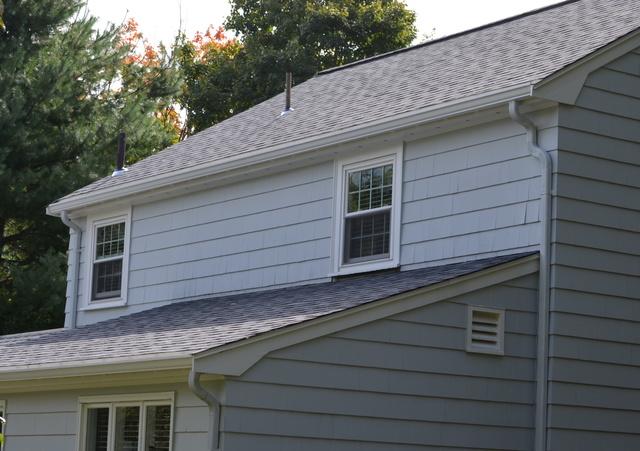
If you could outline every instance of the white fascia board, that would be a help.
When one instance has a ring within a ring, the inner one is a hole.
[[[59,216],[63,210],[71,211],[91,206],[95,204],[138,194],[160,188],[166,188],[170,185],[183,184],[248,166],[273,162],[291,156],[328,147],[395,131],[495,106],[511,101],[531,97],[533,86],[529,83],[436,105],[410,112],[370,122],[358,127],[342,130],[238,155],[212,162],[130,182],[125,184],[98,190],[51,204],[45,209],[48,215]]]
[[[533,88],[533,96],[566,104],[574,105],[580,93],[589,74],[640,46],[640,28],[628,34],[595,51],[535,84]]]
[[[222,376],[239,376],[270,352],[343,330],[464,294],[538,272],[539,268],[539,256],[535,254],[520,259],[426,287],[384,299],[273,331],[265,333],[243,340],[194,354],[193,368],[197,372]]]
[[[45,364],[12,366],[5,369],[0,369],[0,381],[12,381],[81,376],[137,372],[153,370],[157,371],[190,368],[192,363],[192,356],[188,353],[165,353],[161,354],[152,354],[136,357],[95,359]]]

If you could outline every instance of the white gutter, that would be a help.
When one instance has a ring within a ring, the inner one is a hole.
[[[531,96],[533,87],[529,82],[514,87],[435,105],[398,115],[369,122],[357,127],[331,132],[238,155],[208,163],[164,173],[101,189],[50,204],[45,211],[50,215],[58,215],[65,210],[69,211],[90,206],[95,204],[138,194],[160,188],[166,188],[170,185],[189,182],[253,165],[270,162],[276,159],[300,154],[377,135],[396,131],[474,111],[503,104],[512,100],[524,99]]]
[[[124,373],[146,371],[152,371],[189,368],[192,359],[191,353],[157,353],[134,357],[95,358],[84,360],[78,360],[56,363],[49,363],[30,365],[18,365],[12,366],[7,369],[0,368],[0,382],[67,377],[73,377],[119,373]]]
[[[192,368],[189,374],[188,383],[189,387],[194,394],[208,405],[209,409],[208,438],[208,450],[214,451],[219,449],[219,434],[220,424],[221,404],[214,394],[205,389],[200,382],[201,373],[197,372]]]
[[[543,235],[540,247],[539,296],[538,310],[536,387],[535,450],[542,451],[546,450],[547,416],[547,402],[549,319],[551,254],[551,223],[552,213],[551,208],[553,181],[553,161],[549,153],[540,147],[538,143],[538,129],[530,119],[519,112],[519,102],[514,100],[509,103],[509,113],[511,118],[526,129],[529,152],[538,159],[543,167],[541,173],[543,188],[541,199],[541,210],[540,219],[543,229]]]
[[[67,210],[61,212],[60,218],[65,225],[75,232],[74,235],[73,251],[71,253],[71,260],[70,264],[73,269],[73,275],[69,303],[69,314],[70,312],[69,322],[65,326],[72,329],[76,328],[77,318],[78,292],[80,271],[81,251],[82,229],[68,217]]]

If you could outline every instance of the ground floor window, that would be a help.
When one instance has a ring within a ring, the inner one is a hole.
[[[4,435],[6,419],[6,411],[5,402],[4,400],[0,400],[0,451],[4,449]]]
[[[172,443],[173,394],[153,394],[81,398],[80,402],[82,409],[81,451],[170,451]]]

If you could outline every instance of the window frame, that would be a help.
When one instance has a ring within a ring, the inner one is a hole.
[[[175,392],[165,392],[163,393],[152,393],[80,397],[78,401],[79,423],[78,432],[79,430],[76,451],[86,451],[87,415],[88,409],[95,408],[109,408],[109,413],[108,428],[107,451],[114,451],[115,445],[115,413],[117,407],[128,407],[135,406],[140,408],[138,451],[143,451],[146,444],[146,406],[170,405],[171,414],[170,421],[169,446],[169,450],[173,451],[174,435],[175,409]]]
[[[392,144],[387,143],[381,146],[373,147],[369,152],[335,161],[334,180],[334,215],[332,265],[333,272],[329,276],[339,276],[399,267],[401,215],[402,204],[403,142]],[[390,210],[389,255],[383,258],[365,258],[359,261],[344,262],[345,250],[346,218],[351,217],[368,215]],[[393,165],[392,198],[391,208],[387,206],[358,212],[347,213],[348,179],[348,174],[355,171],[362,170],[389,164]]]
[[[90,310],[126,306],[129,275],[130,241],[131,215],[131,207],[130,209],[114,212],[108,215],[92,216],[87,217],[86,238],[84,249],[87,250],[85,257],[85,276],[83,296],[84,301],[82,310]],[[101,299],[93,299],[93,289],[94,267],[96,262],[97,228],[124,222],[125,226],[124,247],[124,251],[122,257],[122,272],[120,292],[119,296],[114,296]]]
[[[0,399],[0,416],[2,416],[5,420],[7,419],[6,404],[6,400],[2,399]],[[0,433],[4,434],[4,439],[6,443],[6,425],[4,425],[0,424]],[[0,451],[4,450],[5,445],[3,442],[0,446]]]

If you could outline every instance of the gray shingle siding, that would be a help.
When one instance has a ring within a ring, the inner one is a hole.
[[[492,255],[507,252],[518,252],[536,249],[540,241],[539,211],[540,185],[540,170],[538,161],[529,154],[522,128],[509,120],[499,120],[405,144],[401,242],[401,263],[404,269]],[[556,111],[551,109],[536,113],[536,121],[541,124],[541,141],[544,147],[556,149]]]
[[[335,186],[333,161],[328,161],[297,169],[133,207],[127,307],[117,309],[79,311],[78,324],[89,324],[171,302],[228,293],[326,281],[333,269],[331,263]],[[509,120],[504,119],[405,143],[402,198],[400,262],[403,270],[505,254],[537,250],[540,234],[538,204],[540,179],[538,163],[528,152],[522,128]],[[553,108],[536,113],[536,120],[543,125],[541,135],[544,145],[555,147],[557,114]]]
[[[197,451],[206,449],[208,411],[189,389],[185,382],[158,385],[151,382],[142,386],[138,386],[65,390],[31,393],[2,393],[0,397],[7,402],[6,416],[8,420],[5,430],[6,436],[4,451],[70,451],[78,449],[78,398],[84,396],[123,394],[128,393],[138,394],[152,392],[175,392],[173,451]]]
[[[640,50],[636,50],[589,75],[575,107],[562,106],[559,115],[559,143],[553,269],[553,289],[551,323],[549,422],[549,449],[566,450],[638,449],[640,444],[638,391],[640,387],[640,332]]]
[[[354,328],[271,353],[240,377],[226,379],[222,435],[225,451],[253,449],[286,451],[335,449],[343,451],[366,450],[414,450],[437,449],[466,450],[531,450],[533,445],[534,380],[536,337],[537,276],[532,275]],[[465,353],[467,304],[506,308],[505,357]]]

